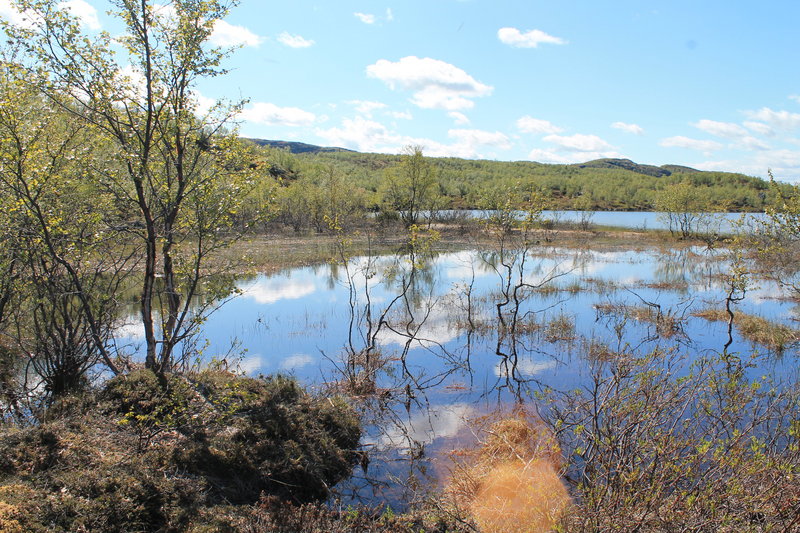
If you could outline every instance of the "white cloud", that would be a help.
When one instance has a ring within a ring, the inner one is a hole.
[[[215,22],[213,30],[208,40],[216,46],[229,47],[244,46],[257,47],[263,42],[263,38],[255,34],[248,29],[242,26],[233,25],[223,20],[219,20]]]
[[[329,144],[366,152],[401,153],[404,147],[410,145],[422,146],[425,154],[434,157],[456,157],[467,158],[486,157],[493,154],[495,150],[505,150],[511,147],[510,139],[502,133],[463,129],[450,129],[447,136],[454,141],[449,144],[442,143],[429,139],[400,135],[377,121],[358,116],[352,119],[344,119],[340,127],[316,130],[317,135],[327,140]]]
[[[737,138],[747,136],[748,133],[746,129],[738,125],[733,123],[713,121],[714,120],[703,119],[691,125],[710,134],[717,136],[729,138]]]
[[[290,300],[302,298],[316,292],[316,286],[312,283],[304,283],[292,280],[262,278],[248,286],[243,288],[243,296],[254,300],[260,304],[271,304],[283,300]]]
[[[529,160],[545,163],[560,164],[568,164],[581,163],[592,160],[607,158],[619,158],[623,156],[619,153],[614,151],[575,151],[561,152],[551,149],[533,149],[528,155]]]
[[[386,104],[380,102],[370,101],[354,100],[346,103],[355,106],[356,111],[367,116],[371,116],[372,112],[381,109],[388,107]]]
[[[797,181],[800,174],[800,150],[778,149],[769,150],[757,151],[746,159],[734,160],[716,160],[703,162],[691,165],[702,170],[713,170],[741,172],[750,175],[766,177],[767,172],[770,168],[777,179],[792,181]]]
[[[271,103],[259,102],[255,102],[241,111],[240,118],[246,121],[267,125],[302,126],[307,126],[312,124],[316,121],[316,117],[313,113],[294,107],[280,107]]]
[[[773,129],[768,125],[761,122],[745,121],[743,125],[752,131],[760,134],[768,136],[773,136],[775,133]]]
[[[312,364],[315,362],[314,357],[306,354],[295,354],[288,357],[281,362],[280,367],[281,370],[286,371],[296,370]]]
[[[563,129],[546,120],[534,118],[526,115],[517,120],[516,124],[518,129],[523,133],[544,134],[554,134],[562,132]]]
[[[463,70],[448,63],[430,58],[419,58],[415,56],[407,56],[396,62],[382,59],[367,67],[367,75],[381,80],[393,90],[400,89],[413,91],[412,103],[424,109],[442,109],[453,111],[472,108],[475,103],[470,99],[490,95],[494,88],[477,81]]]
[[[783,130],[793,130],[800,127],[800,114],[790,112],[785,110],[777,111],[765,107],[757,111],[745,111],[745,115],[750,119],[766,123],[776,129]]]
[[[494,371],[496,376],[503,378],[509,377],[509,373],[518,376],[531,377],[556,368],[557,364],[555,360],[548,360],[544,361],[523,357],[516,361],[516,364],[501,362],[496,365]]]
[[[659,144],[664,147],[676,147],[690,149],[708,153],[722,149],[723,145],[715,141],[694,139],[683,136],[676,136],[663,139]]]
[[[395,146],[398,137],[393,136],[383,124],[359,116],[353,119],[344,119],[340,127],[335,127],[324,130],[318,129],[315,134],[325,139],[332,145],[362,151],[370,152],[377,151],[388,146]]]
[[[500,132],[491,132],[473,129],[453,129],[448,131],[448,136],[457,140],[457,145],[467,148],[469,153],[477,153],[478,147],[491,147],[503,150],[511,149],[511,143],[508,137],[504,134]]]
[[[794,94],[795,95],[790,95],[788,98],[795,101],[796,102],[800,103],[800,95]]]
[[[412,120],[413,118],[412,114],[410,112],[406,111],[401,112],[399,111],[391,111],[387,113],[390,116],[397,119],[408,120]]]
[[[394,17],[393,12],[391,8],[387,8],[386,11],[386,20],[390,22],[394,20]]]
[[[0,0],[0,17],[4,18],[14,25],[23,28],[31,29],[41,24],[45,21],[42,18],[32,11],[21,12],[14,7],[9,0]]]
[[[428,444],[439,438],[455,437],[467,424],[467,420],[473,416],[474,410],[473,406],[463,403],[437,406],[437,409],[416,414],[408,420],[400,421],[398,426],[388,428],[375,444],[385,447],[392,448],[407,449],[410,442]]]
[[[614,149],[611,145],[596,135],[575,134],[570,136],[549,135],[543,138],[544,141],[555,144],[566,150],[584,152],[601,152]]]
[[[736,141],[733,145],[734,148],[743,150],[754,151],[758,151],[769,150],[770,146],[763,141],[752,136],[745,136],[736,140]]]
[[[355,12],[352,14],[362,22],[366,24],[373,24],[376,22],[376,18],[374,14],[368,14],[359,12]]]
[[[132,65],[128,64],[118,70],[115,76],[115,84],[119,87],[123,88],[125,93],[132,98],[138,98],[146,96],[146,80],[144,75]]]
[[[238,369],[242,372],[248,375],[253,373],[261,368],[263,364],[262,357],[260,354],[254,354],[239,361],[237,365]]]
[[[118,338],[124,339],[132,342],[145,340],[144,326],[138,317],[129,317],[126,322],[114,329],[114,335]]]
[[[466,125],[470,123],[470,119],[464,114],[456,111],[448,112],[448,116],[453,119],[456,125]]]
[[[287,32],[282,32],[277,38],[278,41],[286,46],[293,48],[307,48],[313,46],[316,42],[313,40],[307,39],[299,35],[292,35]]]
[[[617,129],[636,135],[643,135],[644,131],[642,127],[636,124],[632,124],[621,122],[614,122],[610,127]]]
[[[539,44],[567,44],[565,40],[548,34],[538,29],[531,30],[523,33],[518,29],[511,27],[505,27],[498,30],[497,36],[499,40],[505,44],[519,48],[537,48]]]
[[[98,16],[97,10],[94,7],[83,0],[68,0],[58,4],[59,9],[70,11],[70,14],[78,19],[82,25],[92,30],[101,30],[101,25]]]
[[[214,99],[207,97],[196,91],[192,91],[192,96],[195,102],[195,114],[201,117],[206,116],[213,108],[217,103]]]

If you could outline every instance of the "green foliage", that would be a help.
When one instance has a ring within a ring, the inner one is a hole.
[[[421,146],[408,146],[405,150],[405,154],[400,164],[389,168],[384,173],[384,197],[391,209],[398,212],[403,224],[407,228],[419,223],[425,212],[433,210],[437,207],[436,173],[429,161],[424,157]]]
[[[548,207],[555,209],[583,209],[580,198],[591,198],[592,209],[609,210],[653,210],[657,193],[667,187],[685,182],[690,183],[696,194],[703,202],[703,211],[760,211],[770,202],[775,193],[770,191],[768,182],[758,178],[732,173],[698,171],[682,167],[662,168],[661,177],[649,175],[621,166],[595,168],[582,165],[553,165],[522,161],[514,162],[471,160],[452,158],[425,158],[435,176],[437,203],[440,208],[480,208],[481,192],[519,185],[526,189],[541,190],[548,202]],[[383,191],[385,199],[390,176],[383,170],[401,165],[404,156],[347,152],[321,152],[292,155],[296,170],[302,174],[306,165],[333,164],[343,172],[352,177],[354,183],[368,191]]]
[[[688,367],[678,352],[657,350],[648,354],[620,353],[592,364],[592,382],[581,390],[559,393],[552,397],[553,427],[571,466],[566,469],[578,504],[565,519],[565,531],[670,531],[675,529],[721,531],[791,530],[798,514],[791,503],[800,485],[797,437],[786,433],[797,417],[798,395],[792,388],[780,390],[765,378],[753,379],[747,376],[757,361],[741,360],[726,353],[701,359]]]

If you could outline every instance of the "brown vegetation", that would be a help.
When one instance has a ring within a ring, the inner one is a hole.
[[[787,348],[800,342],[800,330],[753,315],[742,313],[734,313],[733,323],[743,338],[777,353],[783,353]],[[723,309],[714,309],[710,308],[693,313],[694,316],[713,322],[728,322],[731,316]]]
[[[478,446],[472,449],[459,451],[453,454],[454,467],[446,489],[446,496],[453,504],[457,514],[469,517],[483,533],[536,533],[550,531],[559,521],[561,515],[570,504],[570,496],[559,476],[563,463],[558,445],[550,432],[530,414],[519,408],[509,415],[483,418],[474,422],[478,426],[477,430]]]

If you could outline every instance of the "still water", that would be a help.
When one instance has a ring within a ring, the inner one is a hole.
[[[464,250],[421,257],[394,255],[352,258],[344,264],[323,264],[237,280],[241,294],[210,317],[202,330],[209,343],[206,354],[226,353],[234,345],[238,369],[250,375],[287,373],[316,390],[355,393],[368,430],[362,445],[371,454],[371,465],[339,489],[345,499],[404,506],[418,485],[432,486],[441,470],[442,454],[464,438],[470,418],[519,401],[533,402],[545,390],[570,391],[586,385],[593,368],[592,361],[622,352],[635,354],[672,346],[691,359],[722,351],[729,338],[726,322],[712,322],[692,314],[707,309],[725,309],[727,253],[703,248],[602,250],[537,247],[524,252]],[[753,281],[735,310],[794,327],[797,320],[793,303],[774,282]],[[753,371],[785,376],[796,371],[795,346],[789,346],[782,354],[767,354]],[[743,338],[735,330],[729,351],[745,354],[770,351]],[[136,343],[135,329],[127,329],[130,341]]]

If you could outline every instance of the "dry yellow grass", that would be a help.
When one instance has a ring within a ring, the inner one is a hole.
[[[788,347],[800,342],[800,330],[753,315],[742,313],[734,313],[734,325],[742,336],[753,343],[758,344],[776,352],[781,353]],[[728,313],[723,309],[706,309],[693,313],[694,316],[710,321],[719,321],[726,322],[730,319]]]
[[[560,451],[554,439],[544,426],[523,411],[519,410],[478,431],[480,443],[477,448],[456,452],[455,467],[446,491],[457,508],[471,517],[482,533],[540,533],[552,530],[572,500],[559,476],[562,462]]]

